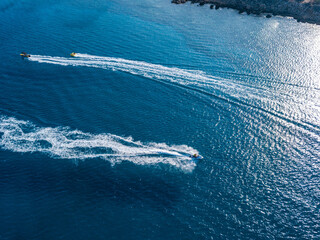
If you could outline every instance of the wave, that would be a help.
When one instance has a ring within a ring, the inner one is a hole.
[[[46,154],[54,158],[73,159],[81,159],[100,158],[109,161],[112,165],[125,161],[129,161],[135,164],[142,165],[146,165],[167,164],[185,171],[191,172],[195,167],[196,163],[190,160],[189,153],[198,153],[198,151],[186,145],[176,145],[170,146],[164,143],[157,143],[151,142],[147,143],[143,143],[139,141],[135,141],[130,137],[123,137],[115,135],[109,133],[97,134],[86,133],[78,130],[73,130],[67,127],[39,127],[28,121],[19,120],[13,117],[0,116],[0,148],[16,152],[38,152]]]

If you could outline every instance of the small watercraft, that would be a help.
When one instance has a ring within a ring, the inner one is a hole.
[[[196,154],[190,155],[191,160],[192,159],[197,160],[203,159],[204,158],[200,155],[195,153]]]
[[[71,57],[75,57],[76,55],[75,51],[74,53],[73,51],[70,55]]]
[[[24,52],[21,52],[20,56],[29,58],[30,56],[31,58],[31,55]]]

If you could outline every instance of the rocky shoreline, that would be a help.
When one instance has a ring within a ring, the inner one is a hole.
[[[278,15],[282,16],[291,17],[295,18],[298,22],[306,22],[320,25],[320,0],[172,0],[172,3],[179,4],[185,3],[189,1],[192,3],[197,3],[201,6],[206,4],[210,4],[210,9],[228,8],[237,9],[239,13],[256,14],[256,15],[265,14],[267,18]]]

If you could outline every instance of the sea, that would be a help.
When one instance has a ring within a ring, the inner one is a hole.
[[[300,239],[320,239],[320,26],[298,22],[292,18],[256,16],[238,13],[230,9],[211,10],[208,4],[201,7],[190,3],[175,5],[169,0],[0,0],[0,240],[40,240],[171,239]],[[30,58],[20,57],[21,51],[30,54]],[[191,158],[192,154],[199,154],[203,159]],[[70,56],[71,51],[77,53],[75,57]]]

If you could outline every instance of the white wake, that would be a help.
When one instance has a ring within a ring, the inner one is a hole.
[[[192,86],[200,87],[201,89],[211,87],[211,90],[220,91],[225,94],[242,99],[253,99],[253,98],[261,100],[263,98],[268,99],[270,93],[267,91],[238,83],[229,79],[227,80],[214,76],[209,75],[203,71],[182,69],[174,67],[169,67],[157,64],[148,63],[143,61],[137,61],[111,57],[96,56],[87,54],[82,54],[78,53],[75,57],[58,57],[38,55],[32,55],[28,59],[35,62],[52,64],[66,66],[81,66],[106,69],[115,71],[119,71],[141,76],[152,79],[163,80],[187,86],[187,85]]]
[[[141,165],[168,164],[186,171],[192,171],[197,164],[189,158],[189,153],[198,153],[198,151],[186,145],[178,145],[170,146],[164,143],[157,143],[151,142],[147,143],[143,143],[139,141],[135,141],[130,137],[123,137],[107,133],[103,134],[95,134],[87,133],[77,130],[72,130],[67,127],[58,127],[54,128],[48,127],[39,127],[28,121],[19,120],[12,117],[0,116],[0,148],[16,152],[39,152],[47,154],[54,158],[79,159],[101,158],[107,160],[112,164],[119,163],[123,161],[129,161]]]

